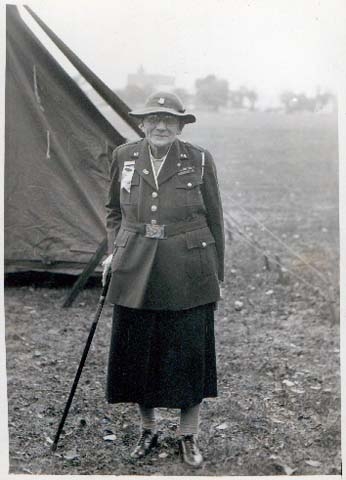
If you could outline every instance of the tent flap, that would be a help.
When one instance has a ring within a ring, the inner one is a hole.
[[[104,205],[108,188],[108,177],[110,153],[114,147],[124,142],[124,138],[114,129],[23,22],[15,6],[7,5],[6,93],[5,110],[5,272],[30,270],[61,271],[68,273],[80,272],[105,236],[105,212]]]

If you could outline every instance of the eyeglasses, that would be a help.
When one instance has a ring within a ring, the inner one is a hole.
[[[161,121],[165,123],[167,127],[168,126],[174,126],[178,124],[178,120],[175,116],[171,115],[153,114],[145,116],[144,120],[148,122],[148,123],[152,125],[156,125],[160,123]]]

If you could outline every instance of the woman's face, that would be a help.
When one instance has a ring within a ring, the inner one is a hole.
[[[175,140],[177,136],[182,130],[179,119],[173,115],[165,114],[152,114],[144,117],[142,123],[142,129],[147,139],[152,146],[160,149],[169,146]]]

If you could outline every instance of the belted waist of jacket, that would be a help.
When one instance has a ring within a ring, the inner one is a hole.
[[[165,239],[179,234],[196,230],[207,227],[208,226],[205,218],[200,218],[195,220],[189,221],[184,221],[172,223],[165,225],[152,224],[138,223],[122,222],[120,229],[126,230],[132,232],[138,233],[148,238],[155,238],[164,240]]]
[[[156,182],[154,176],[150,159],[148,141],[144,140],[119,147],[114,151],[110,172],[111,178],[107,208],[107,227],[109,243],[109,253],[113,253],[111,268],[112,276],[107,298],[112,303],[131,308],[144,309],[175,310],[192,308],[199,305],[216,302],[219,298],[219,280],[223,280],[224,240],[222,210],[215,165],[211,153],[176,139],[170,149]]]

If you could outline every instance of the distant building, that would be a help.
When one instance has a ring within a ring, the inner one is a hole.
[[[127,82],[128,86],[135,86],[139,87],[143,89],[150,87],[157,90],[163,89],[168,90],[175,87],[175,77],[159,74],[147,74],[144,70],[143,66],[140,66],[136,74],[128,74]]]

